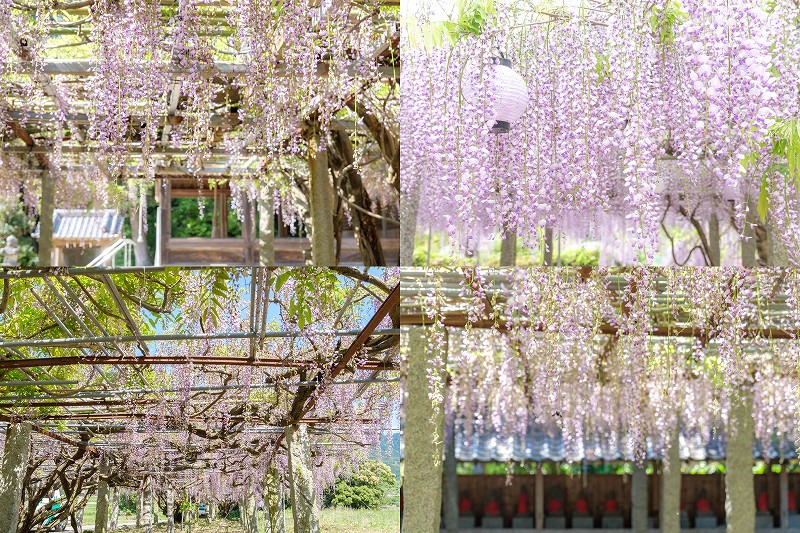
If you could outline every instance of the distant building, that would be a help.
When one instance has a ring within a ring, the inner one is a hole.
[[[52,241],[51,264],[62,266],[80,266],[87,265],[106,248],[123,238],[123,229],[124,217],[120,215],[118,210],[110,209],[98,210],[54,209],[54,227]],[[32,236],[38,240],[40,228],[38,224]]]

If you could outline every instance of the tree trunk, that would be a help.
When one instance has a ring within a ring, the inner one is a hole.
[[[269,466],[264,485],[264,503],[266,520],[264,533],[285,533],[285,515],[283,501],[281,494],[280,474],[275,466]]]
[[[333,171],[339,175],[343,197],[350,204],[349,209],[352,219],[355,236],[365,266],[384,266],[386,263],[378,231],[373,218],[362,211],[370,212],[372,208],[368,192],[365,188],[360,174],[355,167],[352,142],[347,132],[335,130],[331,132],[332,143],[329,147],[329,163]]]
[[[429,341],[429,333],[424,327],[410,327],[407,335],[408,371],[406,379],[406,418],[404,430],[405,460],[403,487],[405,504],[404,515],[404,531],[437,533],[440,528],[440,513],[442,502],[442,438],[444,426],[443,406],[432,402],[429,395],[430,379],[429,372],[432,360],[439,355],[445,361],[447,357],[446,342],[443,348]],[[443,381],[445,376],[439,376]]]
[[[725,466],[725,487],[726,499],[725,504],[727,528],[727,533],[752,533],[755,528],[755,497],[753,471],[753,458],[754,424],[752,413],[752,391],[743,387],[733,393],[728,422],[728,436]]]
[[[39,266],[51,266],[52,240],[54,225],[53,227],[55,185],[54,180],[49,171],[43,171],[41,181],[41,197],[39,217],[39,228],[38,251]],[[63,265],[54,265],[57,266],[65,266]]]
[[[106,533],[108,530],[109,506],[111,497],[108,479],[110,468],[106,459],[103,459],[100,466],[99,473],[99,479],[97,491],[97,500],[94,533]]]
[[[116,531],[118,524],[119,511],[120,491],[119,487],[114,486],[113,489],[111,501],[110,528],[111,531]]]
[[[509,266],[515,266],[517,253],[517,237],[516,232],[506,230],[502,237],[501,245],[500,262],[500,267]]]
[[[174,490],[170,487],[166,487],[166,506],[167,529],[167,533],[174,533],[174,509],[175,505],[174,500]]]
[[[400,194],[400,170],[401,166],[400,155],[401,154],[399,137],[396,128],[388,127],[382,122],[378,116],[368,110],[365,106],[354,99],[350,99],[347,104],[350,109],[355,111],[377,142],[383,156],[390,169],[390,180],[396,192]]]
[[[20,515],[21,503],[23,499],[24,482],[30,457],[32,424],[26,422],[21,423],[12,423],[7,426],[2,464],[0,468],[0,515],[0,533],[16,533]]]
[[[288,461],[291,497],[295,532],[314,533],[320,533],[319,518],[319,511],[313,477],[313,464],[309,439],[306,424],[291,425],[286,431],[286,440],[288,451]]]
[[[332,186],[328,170],[327,151],[321,147],[320,133],[317,126],[313,125],[308,136],[309,192],[309,212],[311,220],[311,228],[312,258],[314,266],[336,266],[333,218],[333,195]]]
[[[721,241],[719,219],[716,212],[712,212],[709,221],[708,239],[709,245],[709,258],[711,265],[709,266],[721,266]]]
[[[149,476],[144,478],[143,489],[143,508],[142,515],[143,525],[145,533],[152,533],[153,519],[153,497],[152,480]]]
[[[420,194],[420,190],[419,183],[415,183],[413,186],[404,188],[401,193],[400,200],[400,266],[412,266],[413,262]]]

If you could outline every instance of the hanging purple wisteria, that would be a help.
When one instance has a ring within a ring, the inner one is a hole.
[[[800,225],[798,196],[800,141],[800,88],[796,82],[800,63],[800,11],[793,1],[662,1],[618,0],[599,11],[517,11],[498,7],[496,15],[479,17],[480,31],[468,25],[466,32],[433,23],[406,40],[401,127],[404,195],[413,203],[418,195],[417,235],[444,230],[457,253],[473,253],[481,238],[516,235],[529,250],[541,249],[545,228],[569,237],[615,243],[614,262],[653,261],[667,250],[661,227],[706,228],[712,217],[738,236],[751,239],[752,225],[763,224],[793,264],[800,262]],[[498,90],[481,75],[498,55],[505,55],[527,84],[527,109],[506,134],[491,134]],[[482,83],[483,92],[471,90]]]
[[[431,365],[446,372],[447,380],[432,368],[430,394],[438,402],[446,401],[468,440],[489,433],[501,440],[525,438],[533,427],[564,440],[566,460],[575,460],[595,454],[593,446],[619,446],[628,459],[663,455],[676,428],[697,445],[705,445],[725,429],[730,402],[745,390],[752,390],[756,440],[768,452],[776,437],[792,443],[797,433],[798,361],[796,354],[800,280],[795,270],[723,268],[596,270],[591,272],[552,268],[517,269],[513,270],[413,271],[404,273],[403,283],[420,290],[407,301],[405,323],[425,324],[428,341],[447,349]]]

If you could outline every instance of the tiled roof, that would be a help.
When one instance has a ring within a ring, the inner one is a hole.
[[[53,239],[88,241],[114,239],[122,237],[124,217],[120,215],[119,211],[111,209],[100,210],[54,209],[54,224]],[[38,223],[32,237],[39,238],[39,228]]]
[[[456,431],[456,458],[461,461],[492,461],[505,462],[511,460],[520,462],[563,461],[602,461],[633,460],[633,451],[629,443],[622,440],[610,440],[597,435],[587,436],[582,442],[566,444],[559,430],[549,432],[540,427],[532,426],[525,435],[503,437],[490,430],[472,434],[468,440],[463,428]],[[721,460],[725,459],[726,439],[723,429],[706,436],[695,433],[682,432],[680,436],[680,457],[684,460]],[[766,448],[759,442],[754,444],[754,458],[785,459],[797,458],[797,454],[792,437],[779,438],[775,436]],[[660,454],[655,452],[653,446],[648,446],[648,459],[661,459]]]

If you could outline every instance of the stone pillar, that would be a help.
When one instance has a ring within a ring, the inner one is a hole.
[[[670,447],[665,453],[666,460],[662,466],[661,480],[662,484],[660,525],[662,533],[680,533],[681,469],[681,464],[679,452],[679,430],[677,426],[670,436]]]
[[[111,496],[110,492],[111,490],[108,481],[108,477],[110,473],[110,468],[107,458],[102,458],[99,470],[99,479],[97,491],[97,501],[94,533],[105,533],[109,530],[108,526],[109,510]]]
[[[274,465],[269,467],[265,481],[264,486],[265,528],[264,533],[285,533],[285,512],[281,490],[280,476],[277,469]]]
[[[110,531],[116,531],[118,525],[119,511],[120,491],[119,487],[114,486],[112,492],[111,502],[111,506],[109,526]]]
[[[166,505],[167,533],[174,533],[174,508],[175,504],[174,499],[174,491],[172,487],[166,486]]]
[[[275,264],[274,235],[274,192],[272,187],[261,187],[259,191],[258,210],[259,208],[259,262],[261,266],[271,266]]]
[[[143,492],[142,520],[145,533],[152,533],[153,527],[153,496],[152,479],[148,476],[144,478],[142,494]]]
[[[725,466],[725,485],[726,499],[725,503],[727,530],[728,533],[752,533],[755,528],[755,493],[754,489],[753,464],[754,424],[752,414],[752,390],[743,387],[733,393],[728,420],[728,436]]]
[[[432,403],[429,393],[431,359],[439,356],[445,361],[447,356],[446,341],[441,344],[431,343],[425,327],[410,327],[407,334],[407,372],[405,386],[406,417],[404,429],[405,459],[403,487],[404,493],[404,530],[411,533],[434,533],[439,531],[442,496],[442,466],[443,405]]]
[[[544,482],[544,478],[541,463],[537,463],[534,484],[534,502],[535,528],[538,530],[544,530],[545,514],[545,505]]]
[[[286,430],[286,440],[288,451],[288,460],[291,500],[292,504],[294,524],[294,531],[310,533],[320,533],[319,520],[319,510],[316,497],[313,476],[313,463],[309,438],[306,424],[290,425]]]
[[[455,455],[455,425],[454,414],[451,409],[445,408],[444,445],[443,482],[443,501],[445,529],[447,533],[458,533],[458,491],[456,467],[457,463]]]
[[[314,266],[336,266],[333,220],[333,190],[328,168],[327,150],[321,147],[321,140],[318,128],[314,126],[308,138],[309,188],[309,205],[311,224],[312,257]]]
[[[648,509],[648,493],[646,468],[647,464],[634,462],[633,465],[633,472],[631,480],[631,502],[632,500],[631,515],[632,529],[633,533],[647,533]]]
[[[16,533],[23,493],[23,484],[30,455],[31,444],[30,439],[32,428],[31,423],[24,422],[8,424],[0,472],[0,533]]]
[[[39,228],[38,251],[39,266],[51,266],[52,238],[54,225],[53,221],[55,188],[54,180],[49,171],[43,171],[41,179],[41,196],[39,218]]]

